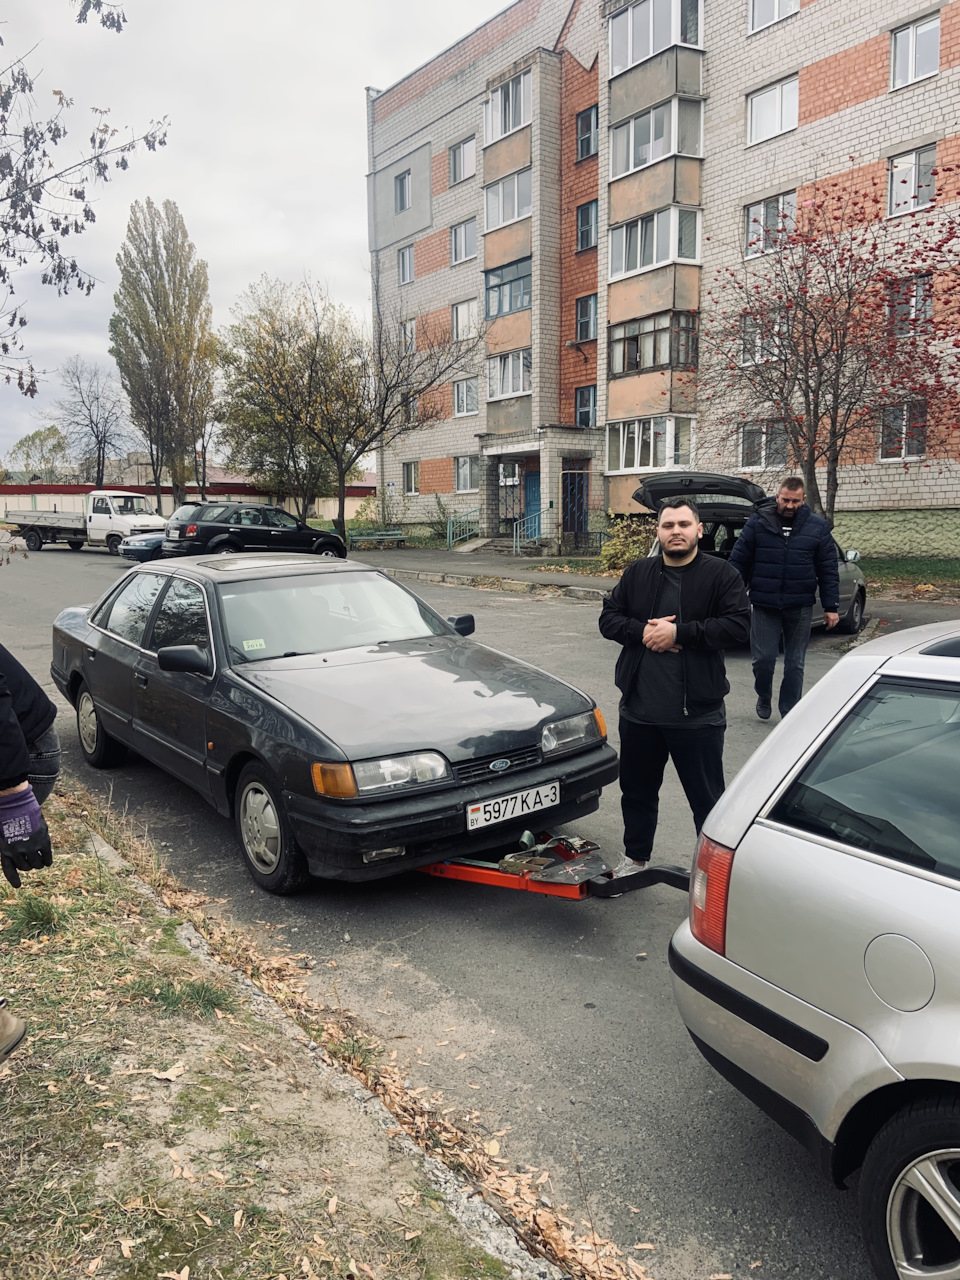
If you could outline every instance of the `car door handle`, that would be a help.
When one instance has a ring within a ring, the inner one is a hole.
[[[138,672],[134,672],[134,682],[138,684],[141,687],[146,687],[148,683],[148,677]]]
[[[89,659],[94,660],[96,659],[97,654],[95,649],[91,647],[87,646],[86,649],[86,654]]]
[[[282,531],[280,530],[271,530],[271,536],[278,536],[280,535]]]

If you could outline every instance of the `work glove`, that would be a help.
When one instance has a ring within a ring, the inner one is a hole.
[[[48,829],[32,788],[28,785],[25,789],[0,796],[0,869],[7,880],[14,888],[20,888],[22,883],[18,872],[39,869],[52,864],[52,851]]]

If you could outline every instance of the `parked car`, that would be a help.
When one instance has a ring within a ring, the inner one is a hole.
[[[754,505],[768,496],[760,486],[746,479],[711,473],[668,471],[646,477],[633,495],[634,501],[655,511],[664,498],[685,494],[695,501],[699,509],[704,529],[700,547],[707,554],[728,558],[733,545],[754,509]],[[839,631],[855,634],[862,628],[866,599],[866,582],[858,563],[860,556],[857,550],[845,550],[834,540],[837,552],[840,582]],[[812,618],[812,626],[823,625],[823,609],[818,595]],[[655,540],[649,555],[660,555],[659,543]]]
[[[52,676],[75,708],[82,755],[94,768],[108,767],[126,746],[188,783],[236,824],[247,866],[257,883],[274,893],[289,893],[310,875],[363,881],[516,841],[524,830],[577,820],[597,809],[602,787],[617,779],[618,762],[593,699],[541,670],[465,638],[475,630],[472,615],[446,620],[392,578],[356,562],[266,554],[154,562],[131,571],[94,605],[66,609],[54,621]]]
[[[112,555],[119,554],[122,539],[138,533],[164,529],[164,521],[154,510],[149,499],[141,494],[120,490],[95,490],[87,494],[83,511],[33,510],[7,510],[3,520],[8,524],[15,525],[29,552],[39,552],[46,543],[65,542],[75,552],[86,545],[106,547]]]
[[[704,824],[691,879],[688,921],[675,932],[669,954],[676,1003],[696,1045],[715,1068],[809,1148],[840,1185],[859,1168],[860,1218],[867,1252],[881,1280],[960,1276],[960,788],[960,622],[952,621],[886,635],[847,654],[767,738],[722,797]]]
[[[180,507],[167,523],[163,549],[164,556],[273,551],[299,551],[332,558],[346,558],[346,546],[336,532],[314,529],[281,508],[263,504],[232,502]]]
[[[165,535],[163,531],[133,536],[123,539],[119,549],[120,555],[128,559],[139,562],[143,562],[159,558],[161,554]]]

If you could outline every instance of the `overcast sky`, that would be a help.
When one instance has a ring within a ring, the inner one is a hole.
[[[366,148],[364,86],[386,87],[506,6],[506,0],[164,0],[125,0],[128,24],[122,35],[75,23],[69,0],[23,0],[3,6],[2,36],[8,57],[25,55],[36,82],[37,114],[52,115],[55,89],[75,100],[67,119],[70,135],[58,149],[58,158],[77,156],[90,131],[92,107],[110,107],[112,125],[142,130],[152,118],[170,117],[167,148],[133,157],[130,170],[95,192],[96,224],[73,244],[78,260],[99,281],[91,297],[58,297],[25,272],[17,280],[17,293],[30,320],[25,338],[36,368],[48,371],[37,399],[26,400],[12,387],[0,386],[0,458],[22,434],[45,424],[57,392],[55,369],[74,353],[109,364],[107,330],[117,278],[115,260],[133,200],[175,200],[200,255],[208,264],[215,323],[223,326],[239,293],[263,272],[292,281],[310,273],[337,300],[365,313],[369,286],[365,198]]]

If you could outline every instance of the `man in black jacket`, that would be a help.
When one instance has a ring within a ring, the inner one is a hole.
[[[784,652],[784,670],[778,698],[778,711],[783,718],[802,697],[805,655],[809,639],[813,605],[819,591],[827,629],[839,624],[839,576],[837,548],[825,519],[814,514],[804,500],[804,483],[798,476],[783,480],[776,497],[757,502],[755,513],[750,517],[731,551],[730,562],[745,578],[752,607],[751,640],[758,718],[768,720],[771,714],[773,685],[776,663],[782,637]]]
[[[697,832],[724,789],[722,758],[725,723],[724,699],[730,687],[725,675],[724,648],[746,644],[749,633],[749,607],[741,577],[722,559],[700,554],[698,545],[703,532],[695,503],[681,497],[660,504],[657,532],[661,553],[630,564],[614,591],[605,598],[599,622],[601,635],[622,645],[615,676],[620,693],[620,778],[626,857],[643,865],[650,859],[657,824],[660,789],[668,756],[672,759],[692,811]]]

